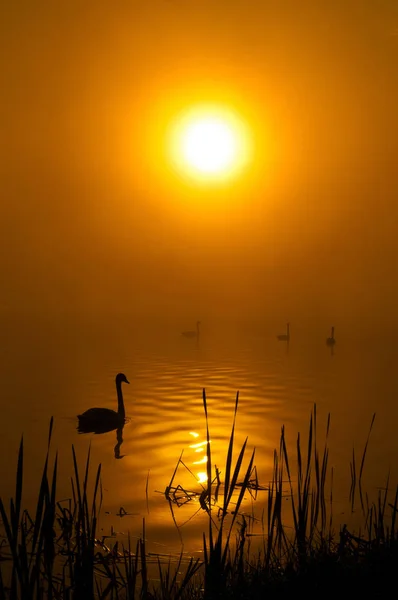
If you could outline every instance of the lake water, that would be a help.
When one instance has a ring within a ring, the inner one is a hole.
[[[232,323],[203,322],[199,343],[181,336],[180,331],[192,327],[192,323],[129,321],[125,319],[69,321],[65,318],[41,320],[27,318],[3,321],[0,365],[2,422],[0,479],[2,496],[7,498],[14,487],[19,436],[24,435],[25,455],[25,505],[30,506],[36,498],[45,455],[50,417],[55,419],[52,449],[58,450],[60,463],[58,498],[71,497],[70,478],[73,471],[71,444],[75,447],[82,470],[91,444],[92,478],[98,464],[102,463],[103,505],[101,527],[103,535],[110,534],[112,527],[120,536],[129,531],[139,537],[145,517],[148,548],[154,552],[180,552],[182,539],[186,552],[200,552],[207,519],[194,500],[176,508],[174,518],[181,527],[177,530],[164,494],[183,449],[183,461],[195,476],[205,471],[206,431],[202,399],[202,388],[207,393],[212,454],[218,467],[223,471],[237,390],[240,396],[237,420],[236,448],[248,437],[248,453],[256,447],[255,462],[260,483],[266,486],[271,477],[274,448],[278,448],[281,427],[284,423],[292,458],[298,430],[306,441],[311,410],[317,404],[318,442],[323,443],[327,414],[331,413],[330,453],[329,464],[334,467],[334,504],[335,524],[349,520],[350,461],[354,444],[358,458],[362,453],[372,416],[376,411],[376,419],[370,440],[364,474],[364,488],[376,499],[378,487],[383,487],[390,468],[392,488],[398,480],[398,438],[396,434],[398,385],[395,373],[396,350],[391,336],[369,330],[336,331],[336,344],[333,354],[325,343],[329,328],[301,329],[293,323],[290,344],[277,341],[276,334],[284,331],[284,324]],[[131,385],[122,385],[128,421],[117,446],[116,431],[100,435],[78,435],[76,415],[91,407],[100,406],[116,409],[115,374],[120,371],[126,373]],[[200,486],[191,473],[180,465],[173,482],[189,490],[200,491]],[[259,517],[266,500],[266,492],[259,492],[256,505],[247,500],[245,510],[254,510]],[[122,518],[118,515],[121,506],[130,514]]]

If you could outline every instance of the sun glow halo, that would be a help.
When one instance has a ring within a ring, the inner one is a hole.
[[[243,124],[234,113],[225,109],[204,107],[193,109],[177,119],[172,127],[171,148],[172,160],[181,172],[202,179],[223,179],[237,173],[242,166],[246,163],[249,157],[247,132]]]

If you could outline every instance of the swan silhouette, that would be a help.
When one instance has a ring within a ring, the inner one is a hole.
[[[197,321],[196,326],[196,332],[195,330],[189,331],[183,331],[181,335],[188,338],[195,338],[199,339],[200,331],[199,332],[199,327],[201,323],[200,321]]]
[[[335,338],[334,337],[334,326],[332,326],[331,329],[331,336],[326,339],[326,344],[329,346],[333,346],[336,342]]]
[[[287,330],[286,334],[283,334],[277,335],[277,339],[280,341],[289,341],[290,339],[290,325],[291,324],[287,323]]]
[[[122,383],[129,383],[126,377],[123,373],[118,373],[115,379],[118,403],[118,408],[117,412],[107,408],[92,408],[77,416],[78,418],[78,431],[81,433],[104,433],[122,427],[125,422],[125,411],[121,386]]]

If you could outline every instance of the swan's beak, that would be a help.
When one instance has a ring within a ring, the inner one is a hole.
[[[130,383],[127,379],[126,377],[126,383],[130,384]]]

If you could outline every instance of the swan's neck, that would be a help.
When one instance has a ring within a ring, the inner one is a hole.
[[[125,411],[121,386],[121,382],[117,382],[116,386],[117,388],[118,408],[118,415],[123,418],[125,417]]]

